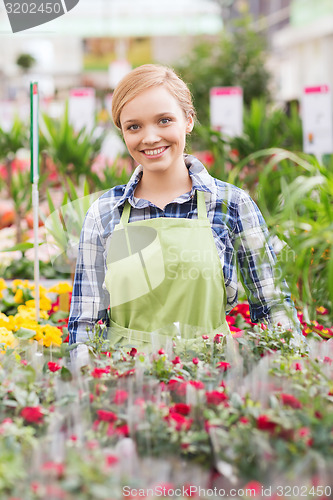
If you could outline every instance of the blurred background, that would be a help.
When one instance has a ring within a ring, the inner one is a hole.
[[[151,62],[174,65],[183,64],[199,40],[218,40],[222,32],[234,29],[233,20],[250,16],[249,26],[265,38],[267,55],[266,64],[272,76],[271,89],[274,100],[285,103],[300,99],[304,85],[333,84],[333,67],[331,63],[331,55],[333,51],[333,2],[328,0],[203,0],[85,0],[80,0],[77,6],[65,15],[41,26],[12,35],[4,4],[0,2],[0,99],[5,100],[23,99],[27,92],[27,84],[32,77],[38,79],[44,99],[64,95],[72,86],[93,86],[101,93],[113,88],[126,68],[125,61],[132,67]]]

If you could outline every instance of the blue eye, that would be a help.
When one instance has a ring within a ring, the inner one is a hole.
[[[130,126],[129,125],[128,130],[134,130],[132,131],[138,130],[139,126],[136,124]]]
[[[172,120],[169,118],[163,118],[159,121],[163,124],[166,124],[170,122]]]

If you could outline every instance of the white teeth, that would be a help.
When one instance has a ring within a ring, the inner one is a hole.
[[[162,147],[162,148],[151,150],[146,150],[143,152],[147,155],[152,156],[157,155],[163,152],[166,148],[167,147]]]

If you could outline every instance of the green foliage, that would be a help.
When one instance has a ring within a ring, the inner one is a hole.
[[[29,141],[28,140],[28,130],[27,126],[16,117],[14,120],[12,127],[8,132],[4,131],[0,126],[0,160],[4,160],[9,157],[13,159],[18,150],[24,148],[28,148]]]
[[[269,98],[269,84],[270,76],[265,66],[265,55],[266,43],[263,37],[249,27],[249,23],[247,19],[239,23],[235,30],[230,33],[223,33],[217,41],[201,41],[186,58],[176,68],[181,77],[189,84],[193,97],[199,120],[203,124],[207,125],[209,121],[208,109],[210,88],[216,86],[242,86],[244,94],[244,102],[248,106],[254,98]]]
[[[18,66],[24,71],[28,70],[35,65],[36,61],[36,60],[34,57],[27,53],[22,53],[17,57],[16,62],[17,66]]]
[[[94,160],[99,153],[104,139],[103,134],[96,137],[96,131],[87,132],[83,127],[77,134],[69,121],[68,112],[68,103],[66,103],[65,111],[61,121],[53,119],[44,114],[41,126],[43,133],[48,145],[47,149],[57,166],[60,174],[65,183],[67,178],[69,178],[78,185],[81,174],[88,178],[92,178],[91,167]]]
[[[323,306],[329,309],[331,319],[333,315],[333,261],[331,257],[333,244],[333,171],[320,164],[313,156],[302,154],[295,154],[285,150],[275,149],[270,149],[257,152],[246,159],[230,174],[229,181],[236,182],[245,162],[264,160],[263,167],[258,176],[258,183],[257,202],[264,216],[272,234],[276,234],[286,245],[278,256],[278,263],[282,271],[282,276],[286,277],[295,300],[309,318],[316,319],[316,307]]]

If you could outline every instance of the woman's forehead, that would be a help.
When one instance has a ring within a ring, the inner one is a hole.
[[[120,117],[122,122],[133,118],[136,114],[148,116],[153,116],[161,114],[170,113],[177,114],[182,111],[182,110],[177,100],[163,85],[157,87],[153,87],[145,90],[126,103],[121,112]]]

